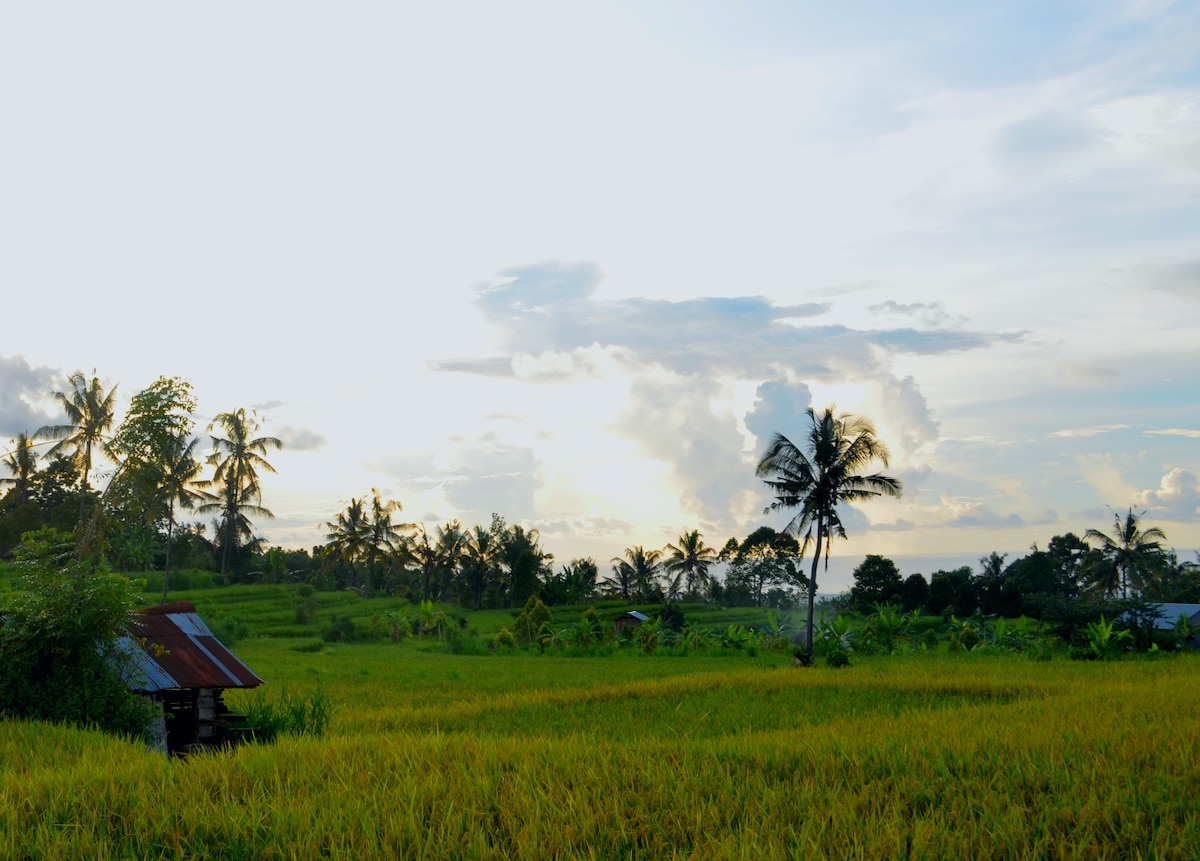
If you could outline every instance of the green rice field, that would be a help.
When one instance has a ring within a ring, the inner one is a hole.
[[[1195,859],[1200,849],[1200,659],[1191,655],[1101,663],[1034,661],[1015,655],[934,653],[857,658],[851,668],[794,669],[784,656],[644,655],[631,651],[595,658],[517,652],[505,655],[454,655],[387,643],[326,645],[318,651],[296,651],[297,639],[244,640],[234,651],[268,682],[260,696],[321,691],[335,710],[328,731],[175,760],[151,753],[136,743],[75,729],[20,722],[0,722],[0,858],[424,859],[899,858]],[[230,692],[234,706],[255,693]]]

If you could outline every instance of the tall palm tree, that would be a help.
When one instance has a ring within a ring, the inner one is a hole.
[[[665,549],[668,553],[664,563],[666,572],[676,575],[669,585],[668,599],[676,597],[680,594],[681,579],[687,594],[695,594],[697,584],[703,588],[709,581],[708,569],[716,559],[716,551],[705,544],[697,529],[679,536],[677,544],[668,544]]]
[[[625,600],[639,599],[646,601],[654,591],[659,576],[663,568],[662,552],[657,550],[646,550],[641,545],[625,549],[625,558],[615,557],[611,560],[613,568],[613,577],[608,580],[609,584],[615,585]]]
[[[248,515],[274,517],[273,513],[261,506],[261,487],[258,471],[276,472],[265,457],[267,451],[283,449],[280,440],[273,437],[254,437],[260,428],[256,413],[240,408],[235,411],[218,414],[207,429],[213,440],[213,450],[208,459],[215,469],[209,485],[216,488],[220,501],[203,506],[201,510],[219,510],[222,553],[221,574],[227,573],[232,549],[238,545],[240,539],[252,537]]]
[[[85,499],[90,488],[89,477],[93,464],[93,455],[97,449],[103,450],[105,439],[114,422],[116,385],[105,392],[94,369],[90,383],[80,370],[69,375],[70,393],[53,392],[54,398],[66,414],[67,423],[42,427],[35,432],[35,437],[58,441],[47,453],[48,459],[68,452],[74,460],[79,470],[82,495],[80,513],[82,519]]]
[[[463,559],[461,570],[464,585],[471,599],[474,610],[481,610],[484,593],[496,577],[500,538],[495,530],[476,525],[467,537],[463,549]]]
[[[372,525],[365,509],[365,497],[361,498],[351,498],[347,508],[336,516],[335,521],[326,523],[327,530],[326,540],[336,556],[352,568],[366,555],[372,536]]]
[[[1107,596],[1113,595],[1119,586],[1123,598],[1127,597],[1129,588],[1144,590],[1165,560],[1165,533],[1156,526],[1142,531],[1140,517],[1146,513],[1135,514],[1130,507],[1124,516],[1114,511],[1114,529],[1111,536],[1092,528],[1085,531],[1085,539],[1099,543],[1098,549],[1105,561],[1087,573],[1088,582]]]
[[[400,530],[412,529],[414,524],[398,524],[393,521],[393,513],[402,510],[401,502],[394,500],[383,500],[378,490],[372,487],[372,500],[368,522],[369,532],[366,550],[367,579],[366,584],[368,596],[373,595],[375,588],[375,563],[379,554],[391,559],[403,540],[403,535]]]
[[[161,455],[161,460],[157,465],[159,472],[158,486],[160,498],[167,505],[167,530],[164,569],[164,583],[162,603],[166,603],[168,594],[171,559],[171,547],[176,524],[175,518],[176,504],[183,510],[214,501],[214,496],[201,488],[199,477],[202,466],[195,456],[195,448],[200,439],[182,433],[172,438]]]
[[[802,448],[781,433],[776,433],[757,468],[757,474],[775,495],[775,500],[765,511],[799,509],[784,530],[798,536],[803,533],[800,556],[813,546],[813,560],[807,586],[808,599],[806,632],[808,660],[812,657],[815,601],[818,565],[823,552],[827,569],[832,539],[848,537],[836,509],[839,504],[865,501],[880,496],[900,496],[902,488],[900,480],[878,473],[864,475],[860,472],[876,460],[887,466],[890,452],[877,438],[873,424],[865,418],[844,414],[836,417],[832,406],[817,414],[810,405],[806,412],[809,424]]]
[[[26,433],[20,433],[16,440],[11,441],[12,447],[1,461],[10,474],[8,477],[0,478],[0,485],[12,485],[13,501],[17,504],[24,501],[28,495],[32,480],[37,470],[37,457],[33,450],[34,444]]]

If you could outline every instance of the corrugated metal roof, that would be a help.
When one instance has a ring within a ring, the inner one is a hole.
[[[651,618],[647,615],[635,610],[625,612],[624,616],[628,617],[632,617],[641,621],[647,621]]]
[[[145,610],[133,617],[128,625],[130,637],[122,639],[122,648],[133,656],[143,678],[130,683],[139,691],[152,692],[173,688],[250,688],[262,684],[262,680],[225,648],[198,615],[190,602],[177,602]]]
[[[1155,628],[1159,630],[1174,630],[1180,615],[1187,617],[1193,625],[1200,621],[1200,604],[1178,603],[1160,603],[1152,606],[1157,607],[1161,613],[1161,617],[1155,620]]]

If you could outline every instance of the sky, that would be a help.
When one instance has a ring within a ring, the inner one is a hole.
[[[715,547],[765,524],[783,526],[753,468],[774,431],[801,437],[809,405],[873,419],[905,494],[842,512],[850,539],[834,547],[833,586],[868,552],[894,556],[926,574],[998,551],[1018,556],[1058,534],[1111,527],[1114,512],[1134,508],[1188,559],[1200,540],[1200,6],[1196,2],[665,2],[493,3],[7,4],[0,12],[0,218],[0,441],[56,420],[50,395],[77,369],[117,385],[123,401],[164,374],[193,381],[203,427],[219,412],[249,407],[284,444],[262,498],[277,517],[256,524],[272,545],[312,547],[347,501],[377,488],[415,522],[488,524],[492,512],[536,530],[559,562],[590,555],[602,565],[632,546],[660,547],[695,528]]]

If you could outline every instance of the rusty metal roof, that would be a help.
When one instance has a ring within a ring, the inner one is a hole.
[[[152,692],[175,688],[253,688],[264,682],[222,645],[199,616],[190,602],[176,602],[144,610],[132,617],[128,626],[129,637],[121,639],[120,648],[133,658],[141,678],[131,681],[131,686],[137,691]]]

